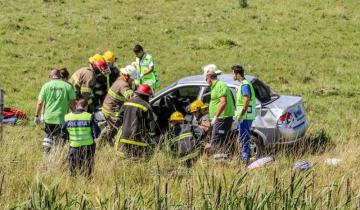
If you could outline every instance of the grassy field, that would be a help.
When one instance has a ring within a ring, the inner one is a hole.
[[[20,108],[28,112],[30,121],[21,125],[6,126],[0,150],[0,208],[45,208],[49,205],[60,208],[142,208],[214,209],[218,208],[241,209],[315,209],[351,209],[359,205],[360,133],[359,129],[360,107],[360,61],[360,4],[355,0],[304,0],[292,1],[270,0],[249,0],[249,7],[245,9],[239,7],[241,1],[160,0],[147,1],[123,0],[14,0],[10,1],[0,0],[1,11],[0,16],[0,87],[6,91],[6,105]],[[42,84],[46,82],[49,70],[54,67],[66,67],[72,72],[87,64],[87,58],[95,53],[110,49],[116,52],[121,67],[135,60],[131,48],[139,42],[154,56],[163,87],[184,76],[201,73],[200,67],[209,63],[216,63],[226,73],[234,63],[244,65],[248,73],[257,76],[281,94],[302,95],[310,124],[307,141],[325,142],[325,150],[293,154],[280,153],[272,164],[264,168],[248,172],[235,158],[227,164],[219,164],[204,156],[199,159],[192,168],[187,168],[167,157],[160,151],[148,162],[132,163],[120,159],[116,151],[106,147],[97,151],[94,178],[90,183],[80,177],[74,179],[68,178],[65,164],[66,150],[54,152],[49,159],[42,160],[42,130],[34,126],[31,120],[35,111],[36,98]],[[298,174],[291,173],[292,164],[301,159],[308,159],[314,166],[310,171]],[[343,159],[341,165],[334,167],[324,165],[324,160],[331,157]]]

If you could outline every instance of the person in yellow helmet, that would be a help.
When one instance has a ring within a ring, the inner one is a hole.
[[[105,73],[107,74],[96,74],[96,82],[93,91],[93,105],[95,109],[100,108],[104,100],[107,93],[107,79],[105,78],[109,78],[110,73],[110,69],[107,62],[106,61],[103,57],[103,56],[99,54],[96,54],[89,58],[89,63],[92,64],[93,64],[97,62],[103,62],[107,65],[108,69],[109,70]]]
[[[108,51],[105,52],[102,57],[106,62],[109,67],[109,72],[106,83],[107,85],[107,90],[110,89],[111,85],[115,82],[118,77],[119,77],[120,73],[119,69],[115,66],[115,63],[118,59],[115,55],[113,51],[108,50]]]
[[[204,104],[201,100],[197,99],[190,104],[188,108],[188,112],[189,112],[193,115],[193,119],[192,123],[199,126],[202,129],[208,134],[211,126],[211,121],[208,112],[208,105]]]
[[[83,98],[87,101],[89,105],[87,110],[91,112],[95,110],[94,95],[94,91],[96,90],[95,86],[97,82],[97,78],[108,73],[108,68],[106,62],[103,60],[101,55],[96,55],[89,58],[89,66],[78,69],[70,78],[69,81],[73,86],[76,93],[77,99]]]
[[[189,124],[185,124],[185,119],[182,113],[178,111],[174,111],[171,115],[169,119],[170,126],[170,130],[169,134],[170,136],[168,144],[167,144],[169,149],[173,154],[175,156],[181,157],[185,161],[194,158],[194,153],[199,153],[199,151],[194,151],[198,145],[199,140],[205,135],[205,131],[198,126]]]

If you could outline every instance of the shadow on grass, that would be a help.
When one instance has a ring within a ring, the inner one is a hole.
[[[327,133],[325,129],[322,128],[306,136],[305,139],[296,144],[292,145],[286,145],[275,148],[275,152],[279,152],[287,156],[292,156],[297,157],[302,156],[308,154],[314,155],[318,154],[322,154],[323,152],[328,151],[334,149],[336,145],[332,140],[328,133]]]

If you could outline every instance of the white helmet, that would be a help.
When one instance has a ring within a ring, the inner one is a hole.
[[[125,75],[127,75],[132,79],[136,80],[138,77],[137,71],[135,67],[131,65],[127,65],[126,67],[120,69],[120,72]]]

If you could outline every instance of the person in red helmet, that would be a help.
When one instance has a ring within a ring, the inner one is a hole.
[[[73,86],[76,93],[76,96],[77,100],[82,98],[83,99],[87,100],[88,104],[88,111],[92,113],[95,109],[94,110],[93,99],[94,95],[93,94],[93,90],[94,90],[97,78],[97,75],[103,75],[107,74],[108,70],[108,67],[104,59],[103,60],[101,56],[94,55],[94,56],[89,58],[89,66],[78,69],[71,77],[69,81]]]
[[[120,111],[120,121],[122,125],[120,138],[116,139],[118,141],[120,149],[124,153],[125,157],[143,157],[149,154],[152,150],[152,146],[154,145],[155,129],[155,123],[154,118],[153,111],[149,103],[149,98],[153,95],[151,87],[147,83],[139,86],[135,93],[134,97],[128,101],[124,103]]]

